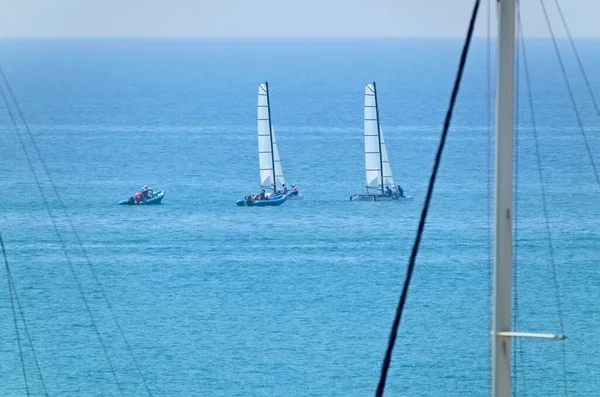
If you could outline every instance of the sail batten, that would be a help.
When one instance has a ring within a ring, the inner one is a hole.
[[[267,83],[261,83],[258,89],[258,118],[258,146],[259,164],[260,182],[261,188],[277,191],[282,189],[282,186],[285,182],[282,169],[273,126],[270,117],[270,107]]]
[[[376,90],[374,82],[365,85],[364,116],[364,143],[365,163],[366,185],[367,189],[375,189],[382,190],[386,187],[393,188],[395,185],[385,143],[383,132],[378,117]]]

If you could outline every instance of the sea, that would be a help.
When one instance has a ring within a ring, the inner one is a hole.
[[[11,91],[19,104],[0,102],[0,228],[8,264],[0,267],[0,396],[367,396],[375,393],[459,63],[463,39],[6,39],[0,40],[0,64],[10,87],[1,82],[6,99]],[[566,73],[564,77],[551,39],[527,39],[519,57],[517,123],[515,138],[513,320],[515,331],[565,334],[565,341],[525,338],[512,341],[513,391],[518,395],[553,396],[600,396],[600,118],[588,89],[600,97],[600,39],[574,39],[587,81],[567,40],[558,41]],[[493,237],[495,47],[480,37],[472,43],[441,162],[387,381],[386,396],[487,396],[491,388],[491,316]],[[259,190],[256,107],[259,83],[269,82],[272,118],[286,182],[297,185],[304,198],[275,207],[236,207],[235,201]],[[365,192],[363,137],[364,86],[376,81],[380,119],[395,180],[413,202],[353,202],[350,195]],[[145,184],[167,193],[160,206],[118,206]]]

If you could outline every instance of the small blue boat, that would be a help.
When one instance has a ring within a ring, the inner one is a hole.
[[[251,196],[247,196],[243,199],[238,200],[236,203],[237,206],[257,206],[261,207],[266,206],[278,206],[282,204],[286,201],[287,197],[286,195],[280,195],[276,196],[271,196],[264,200],[254,200]]]
[[[160,204],[165,195],[165,191],[159,190],[160,191],[153,192],[152,198],[142,201],[136,204],[133,198],[134,197],[131,197],[127,200],[123,200],[119,202],[119,205],[145,205]]]

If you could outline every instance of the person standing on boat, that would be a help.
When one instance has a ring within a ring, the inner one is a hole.
[[[288,189],[285,184],[282,184],[283,194],[287,194],[289,190]]]

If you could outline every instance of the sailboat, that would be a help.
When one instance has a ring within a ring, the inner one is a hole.
[[[258,91],[257,116],[258,130],[258,146],[259,168],[261,194],[248,196],[243,199],[236,202],[237,206],[267,206],[280,205],[288,199],[299,199],[303,197],[296,191],[292,191],[284,192],[287,190],[282,168],[274,130],[271,120],[270,101],[269,97],[268,82],[259,84]]]
[[[413,197],[405,196],[401,187],[395,184],[387,152],[385,140],[379,118],[376,84],[373,82],[365,85],[364,104],[364,141],[365,163],[366,186],[367,190],[367,194],[356,194],[350,197],[350,201],[387,201],[391,200],[404,201],[411,201]]]
[[[264,82],[258,86],[258,141],[259,167],[261,188],[266,190],[267,197],[275,196],[287,190],[276,139],[274,128],[271,119],[270,99],[269,95],[268,82]],[[297,189],[295,194],[292,190],[285,192],[287,199],[300,199],[302,198]],[[294,189],[296,185],[292,185]]]

